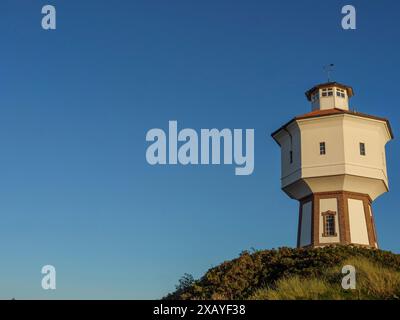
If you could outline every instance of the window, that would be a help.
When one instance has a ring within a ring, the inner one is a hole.
[[[335,222],[335,218],[336,212],[332,211],[327,211],[322,213],[323,219],[323,228],[324,226],[323,235],[325,237],[333,237],[337,236]]]
[[[336,95],[339,97],[345,98],[345,90],[338,88],[336,88]]]
[[[333,96],[333,88],[324,88],[326,89],[322,89],[322,96],[325,97],[329,96]]]
[[[320,142],[320,155],[325,155],[326,153],[326,147],[325,142]]]
[[[360,146],[360,155],[365,156],[366,154],[366,152],[365,143],[361,143],[359,144]]]

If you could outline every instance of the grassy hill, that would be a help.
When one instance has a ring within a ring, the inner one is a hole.
[[[400,299],[400,255],[385,251],[357,247],[343,246],[332,246],[316,249],[298,249],[284,248],[251,252],[243,251],[238,258],[224,263],[207,271],[201,279],[195,280],[188,273],[181,279],[176,287],[176,291],[168,295],[163,299],[210,299],[214,300],[235,299],[374,299]],[[353,265],[356,269],[356,290],[344,290],[341,285],[342,279],[345,275],[341,272],[343,265]]]

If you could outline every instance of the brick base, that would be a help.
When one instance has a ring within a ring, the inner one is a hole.
[[[297,247],[317,247],[336,244],[349,245],[357,245],[370,247],[374,248],[378,247],[376,234],[371,204],[373,203],[368,195],[343,191],[337,191],[333,192],[315,193],[305,198],[300,201],[299,220],[298,228]],[[338,225],[335,226],[338,233],[334,241],[323,241],[327,239],[323,234],[320,224],[321,215],[320,204],[323,199],[337,199],[337,217]],[[361,243],[357,243],[357,236],[353,234],[353,241],[352,238],[350,224],[350,218],[349,214],[356,214],[349,211],[349,199],[359,200],[362,201],[368,239],[367,242]],[[306,237],[307,241],[302,243],[302,233],[303,209],[303,205],[311,201],[311,225],[306,227],[307,233]],[[309,238],[309,231],[311,234],[311,238]]]

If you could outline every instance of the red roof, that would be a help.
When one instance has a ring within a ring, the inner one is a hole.
[[[348,114],[360,117],[373,119],[376,120],[386,122],[389,131],[392,138],[393,140],[394,136],[388,119],[357,112],[355,111],[345,110],[337,108],[331,108],[333,109],[319,110],[315,110],[305,114],[298,116],[297,116],[271,134],[271,136],[273,136],[281,130],[288,126],[291,123],[297,120],[299,120],[311,118],[329,116],[339,114]]]
[[[344,110],[337,108],[332,108],[334,109],[316,110],[312,111],[308,113],[298,116],[295,117],[295,119],[302,119],[315,117],[328,115],[332,115],[336,114],[345,113],[346,110]]]

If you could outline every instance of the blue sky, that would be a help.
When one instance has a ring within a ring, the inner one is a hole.
[[[296,246],[298,204],[280,191],[280,170],[279,149],[269,134],[292,117],[311,110],[303,92],[326,79],[321,67],[328,63],[336,63],[333,79],[353,86],[356,93],[351,105],[360,111],[389,118],[395,134],[399,131],[399,107],[400,5],[398,1],[224,1],[39,1],[1,0],[0,5],[0,218],[0,298],[123,298],[136,299],[159,298],[172,290],[185,271],[199,277],[210,267],[237,256],[242,250]],[[255,172],[250,176],[234,176],[234,166],[149,166],[145,158],[147,130],[158,127],[167,129],[169,120],[177,120],[179,128],[255,128]],[[400,253],[398,199],[400,178],[398,169],[399,145],[396,139],[387,146],[387,160],[391,191],[374,202],[375,218],[380,247]],[[351,3],[357,8],[357,31],[344,31],[340,26],[342,5]],[[44,31],[41,27],[41,7],[51,3],[57,8],[57,31]],[[57,291],[44,291],[41,287],[41,267],[46,264],[55,265],[57,272]]]

